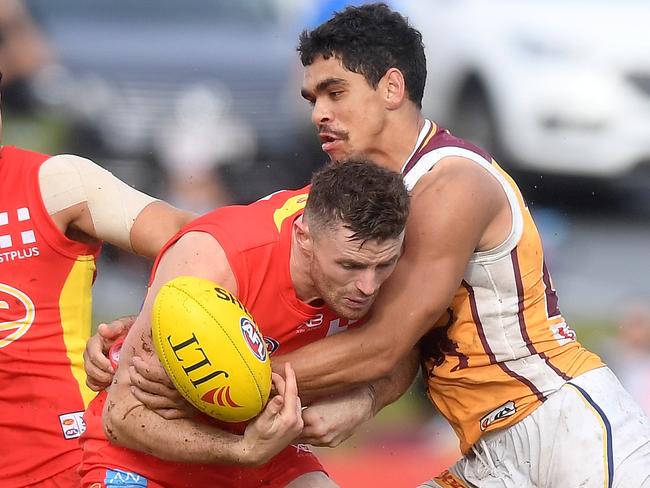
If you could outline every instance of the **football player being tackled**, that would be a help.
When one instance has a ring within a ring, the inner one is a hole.
[[[124,481],[139,482],[142,486],[171,488],[194,486],[245,487],[335,487],[318,461],[305,446],[288,446],[302,431],[301,407],[291,366],[285,367],[286,382],[276,375],[274,381],[279,394],[272,397],[262,414],[246,426],[208,422],[196,417],[165,419],[146,407],[135,397],[129,371],[136,356],[148,361],[154,360],[151,339],[151,313],[153,300],[161,286],[177,276],[194,276],[215,281],[233,293],[250,310],[272,351],[289,352],[315,340],[359,325],[374,301],[380,287],[394,269],[401,252],[410,200],[400,174],[364,161],[351,161],[329,165],[314,176],[311,187],[293,191],[280,191],[250,205],[220,208],[194,221],[166,245],[154,266],[150,286],[142,311],[126,337],[113,384],[93,401],[86,412],[87,431],[82,438],[83,460],[81,467],[84,487],[101,487]],[[401,382],[386,377],[380,385],[364,385],[347,393],[364,413],[393,401],[406,389],[417,367],[416,361],[402,363],[410,371],[395,371]],[[319,407],[316,400],[309,409]]]

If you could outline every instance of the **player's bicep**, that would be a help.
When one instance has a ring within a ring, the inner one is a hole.
[[[109,402],[120,402],[125,409],[139,404],[130,391],[130,376],[128,370],[135,355],[147,361],[158,361],[153,346],[151,332],[151,314],[157,293],[165,283],[179,276],[194,276],[213,280],[236,294],[237,290],[236,281],[223,248],[211,235],[201,232],[190,232],[182,237],[164,253],[160,261],[153,280],[145,298],[142,309],[126,338],[120,353],[119,365],[114,378],[114,383],[109,390]]]
[[[151,337],[151,314],[157,293],[164,284],[179,276],[194,276],[211,280],[230,290],[233,294],[237,294],[237,284],[223,248],[211,235],[203,232],[190,232],[182,237],[164,253],[160,260],[150,287],[147,292],[141,311],[126,339],[120,359],[120,366],[118,370],[131,364],[130,358],[135,355],[145,358],[154,354]]]

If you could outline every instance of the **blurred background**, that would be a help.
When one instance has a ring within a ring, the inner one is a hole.
[[[0,66],[2,77],[3,143],[50,153],[74,153],[94,160],[133,186],[198,213],[229,203],[247,203],[281,188],[302,186],[325,160],[309,119],[309,108],[299,95],[302,73],[295,49],[300,31],[315,26],[346,5],[364,3],[329,0],[138,0],[1,0],[0,5]],[[423,32],[429,71],[423,111],[428,117],[490,150],[519,182],[540,229],[564,315],[577,330],[579,339],[606,359],[635,397],[650,411],[650,236],[650,37],[645,33],[650,20],[650,4],[642,0],[406,0],[389,2]],[[319,450],[326,467],[341,486],[411,486],[434,475],[458,456],[457,439],[425,399],[419,382],[398,402],[384,411],[344,445],[334,450]],[[95,288],[95,323],[140,309],[150,264],[105,245]]]

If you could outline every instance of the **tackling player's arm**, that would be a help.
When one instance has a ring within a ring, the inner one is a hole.
[[[429,173],[422,177],[412,193],[411,210],[407,226],[404,252],[394,272],[382,287],[368,321],[364,326],[318,341],[286,355],[275,358],[274,369],[280,371],[283,361],[290,361],[295,369],[301,394],[342,390],[389,375],[401,359],[411,351],[419,340],[434,324],[450,304],[462,280],[471,255],[477,250],[491,248],[499,244],[507,237],[510,227],[511,212],[504,192],[494,177],[474,163],[466,159],[453,157],[442,160]]]
[[[147,408],[134,397],[129,377],[129,369],[132,358],[136,356],[157,361],[151,340],[150,315],[155,297],[161,286],[172,278],[183,275],[192,275],[216,281],[236,294],[237,284],[223,250],[216,240],[207,233],[191,232],[184,236],[164,254],[156,271],[155,278],[145,300],[142,311],[128,334],[120,356],[120,361],[113,383],[109,389],[103,414],[104,430],[109,440],[120,445],[145,452],[161,458],[183,462],[224,463],[251,465],[263,463],[291,442],[299,433],[302,427],[299,402],[291,368],[287,370],[289,374],[285,388],[283,382],[278,385],[281,394],[273,398],[259,417],[248,426],[243,436],[235,435],[191,419],[166,420]]]
[[[359,426],[374,417],[379,410],[398,399],[411,385],[419,366],[419,353],[414,349],[408,356],[401,361],[389,377],[383,378],[372,383],[338,394],[328,395],[311,403],[303,412],[304,427],[300,438],[300,442],[323,447],[335,447],[355,433]]]
[[[164,202],[155,199],[129,186],[90,160],[72,155],[58,155],[50,158],[42,164],[39,173],[39,181],[44,204],[58,228],[71,239],[84,242],[96,240],[103,240],[124,249],[153,259],[165,243],[184,225],[196,216],[175,208]]]

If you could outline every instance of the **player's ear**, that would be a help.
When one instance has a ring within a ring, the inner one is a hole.
[[[305,222],[304,218],[298,219],[294,222],[294,230],[297,242],[301,250],[306,252],[311,253],[313,248],[313,239],[309,229],[309,225]]]
[[[384,95],[384,99],[389,110],[394,110],[400,107],[405,99],[406,95],[406,89],[404,76],[400,70],[396,68],[389,68],[380,81],[380,87]]]

